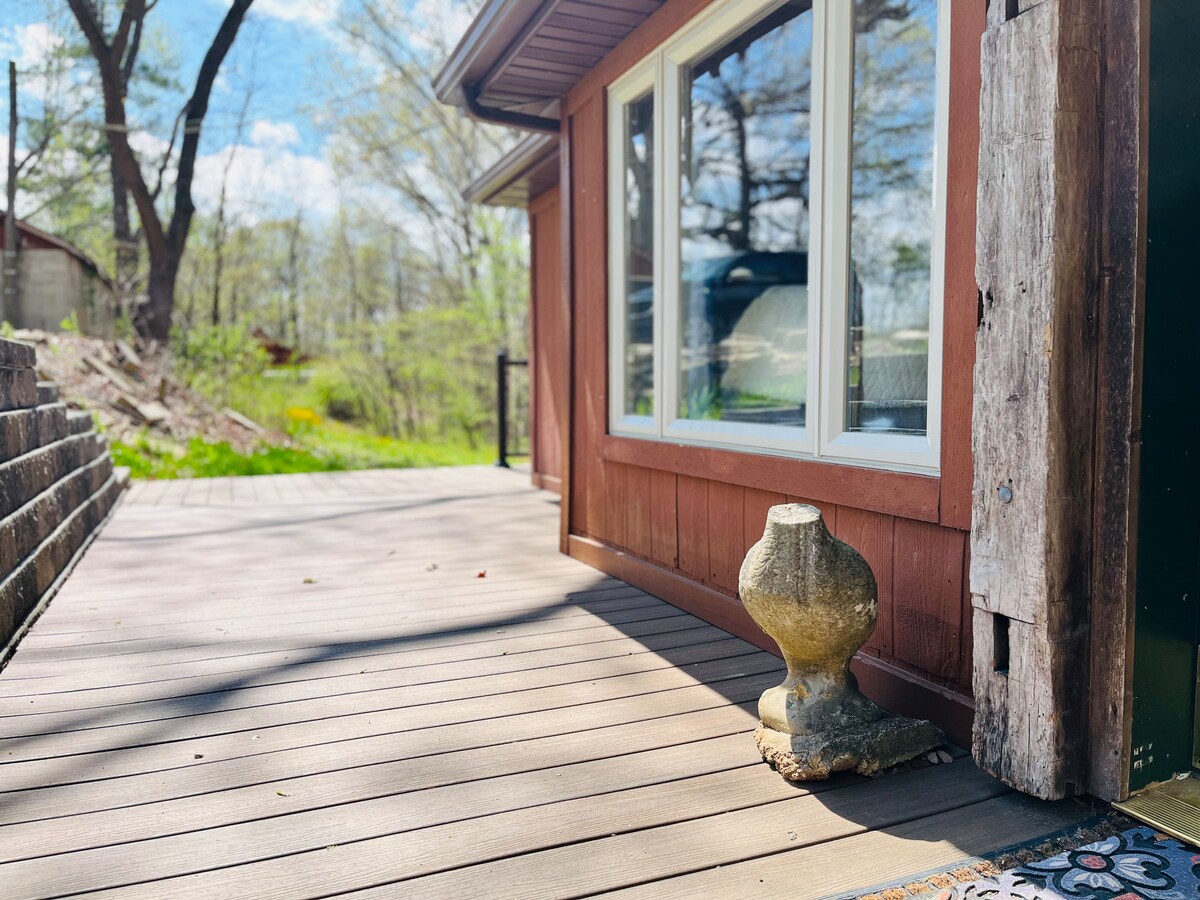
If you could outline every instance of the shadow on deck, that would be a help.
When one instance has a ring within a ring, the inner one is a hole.
[[[752,736],[756,696],[781,678],[780,660],[633,588],[556,553],[557,498],[531,489],[520,474],[485,467],[140,484],[0,676],[0,875],[7,897],[48,897],[104,888],[124,897],[322,897],[355,891],[382,897],[583,896],[607,892],[649,896],[760,896],[765,888],[796,897],[840,895],[925,872],[1061,829],[1086,815],[1074,804],[1041,804],[1010,792],[963,760],[879,779],[844,776],[802,788],[785,783],[758,759]]]

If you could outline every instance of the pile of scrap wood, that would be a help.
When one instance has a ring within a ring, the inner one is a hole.
[[[233,409],[219,409],[178,381],[172,373],[169,354],[160,351],[141,353],[129,342],[122,340],[110,341],[76,334],[27,330],[14,332],[13,339],[37,345],[39,379],[59,383],[60,397],[72,407],[91,410],[112,439],[128,442],[143,434],[182,442],[198,437],[211,442],[227,442],[239,450],[247,450],[263,440],[286,444],[286,435],[274,434]]]

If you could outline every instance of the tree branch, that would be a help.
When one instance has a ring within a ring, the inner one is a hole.
[[[234,0],[203,60],[192,96],[187,104],[175,191],[175,204],[166,238],[169,245],[176,254],[182,252],[195,208],[191,195],[202,122],[207,112],[212,87],[220,67],[232,44],[253,0]]]

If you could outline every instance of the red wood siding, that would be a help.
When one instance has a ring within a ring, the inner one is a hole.
[[[605,188],[605,86],[703,7],[709,0],[681,0],[667,4],[612,52],[566,97],[564,131],[572,150],[567,166],[571,188],[563,207],[569,209],[571,265],[571,410],[567,518],[572,552],[660,591],[664,598],[691,607],[753,638],[755,630],[735,600],[738,570],[747,548],[760,536],[769,506],[786,501],[810,502],[822,509],[831,531],[864,553],[876,575],[879,591],[879,623],[864,652],[871,691],[891,707],[930,715],[961,741],[969,728],[971,652],[969,598],[966,583],[971,472],[970,409],[976,298],[973,270],[975,156],[978,149],[978,50],[983,4],[955,5],[951,58],[955,72],[951,97],[950,194],[948,203],[942,473],[931,477],[613,437],[607,434],[607,268]]]
[[[564,370],[562,279],[561,201],[558,187],[553,187],[533,198],[528,207],[531,247],[531,303],[532,467],[535,483],[558,490],[562,475],[562,427],[567,403],[566,388],[561,374]]]

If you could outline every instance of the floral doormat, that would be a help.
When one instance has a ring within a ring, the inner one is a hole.
[[[1010,850],[992,859],[971,861],[954,869],[861,896],[861,900],[1055,900],[1200,900],[1200,851],[1148,826],[1135,826],[1131,819],[1112,812],[1051,837]]]
[[[939,900],[1073,900],[1090,897],[1096,900],[1195,900],[1200,894],[1200,851],[1146,826],[1139,826],[1039,862],[1031,862],[989,878],[948,890],[940,895]]]
[[[925,895],[932,900],[1110,900],[1195,900],[1200,896],[1200,851],[1149,827],[1138,826],[1040,861],[1032,861],[992,876]]]

